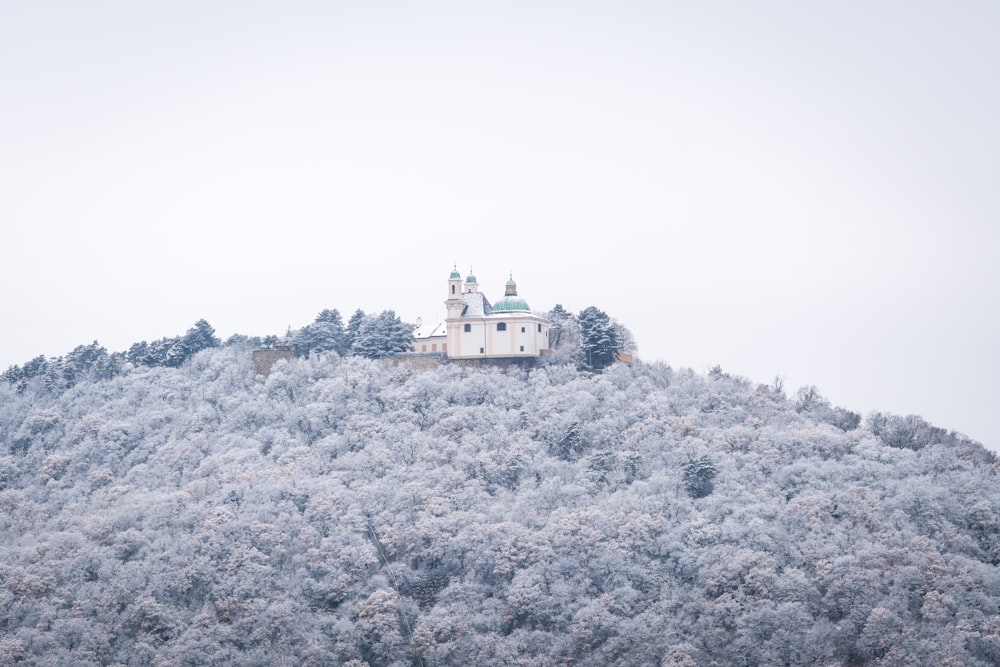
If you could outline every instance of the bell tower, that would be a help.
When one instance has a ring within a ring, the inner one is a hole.
[[[465,280],[465,288],[467,292],[479,292],[479,286],[477,280],[470,266],[470,271],[468,275]]]
[[[456,318],[460,317],[463,306],[462,295],[462,279],[457,269],[457,264],[449,276],[447,298],[445,302],[448,319]]]

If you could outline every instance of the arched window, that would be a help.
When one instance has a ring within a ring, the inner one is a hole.
[[[501,322],[497,324],[497,331],[506,331],[507,327],[506,323]]]

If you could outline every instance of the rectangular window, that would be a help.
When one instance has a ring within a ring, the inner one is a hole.
[[[484,347],[483,349],[481,346],[480,351],[481,354],[485,353]]]
[[[437,351],[437,344],[432,344],[432,351]]]
[[[543,325],[539,324],[537,326],[537,330],[540,334],[542,331],[542,326]]]
[[[507,327],[506,323],[497,323],[497,331],[506,331]]]
[[[424,344],[423,343],[421,352],[425,352],[427,351],[426,344]]]
[[[464,332],[471,332],[471,324],[467,324],[464,324],[464,329],[463,327]]]
[[[520,347],[520,351],[523,352],[524,352],[524,347],[522,344]]]
[[[526,332],[526,328],[525,327],[521,327],[521,333],[525,333]]]

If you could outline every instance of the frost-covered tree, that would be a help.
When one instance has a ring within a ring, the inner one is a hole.
[[[351,315],[345,328],[344,343],[345,354],[354,354],[353,349],[354,343],[357,338],[359,332],[367,317],[363,310],[359,308]]]
[[[180,341],[185,353],[188,358],[201,351],[212,347],[216,347],[220,344],[220,340],[216,337],[214,328],[204,319],[199,319],[185,334]]]
[[[219,346],[221,341],[215,335],[214,329],[205,319],[199,319],[183,336],[162,338],[150,343],[141,341],[132,345],[124,355],[125,359],[134,364],[149,366],[158,366],[179,367],[200,351]]]
[[[634,355],[639,350],[634,336],[630,330],[618,321],[612,318],[611,322],[615,330],[618,347],[618,352],[622,352]]]
[[[622,350],[622,342],[619,337],[619,330],[605,312],[592,306],[583,310],[577,318],[580,330],[583,361],[591,368],[600,369],[612,364],[615,359],[615,354]]]
[[[683,465],[683,480],[685,489],[692,498],[701,498],[710,495],[714,488],[714,479],[717,473],[717,469],[713,461],[707,456],[702,456],[696,459],[690,459]]]
[[[352,353],[358,356],[374,359],[412,350],[413,326],[402,322],[393,310],[387,310],[376,316],[368,316],[361,322],[352,344]]]
[[[825,421],[819,400],[806,407],[726,371],[706,375],[656,364],[612,365],[599,374],[557,363],[526,370],[444,364],[429,371],[376,359],[325,355],[279,364],[266,379],[254,373],[248,348],[236,344],[204,350],[178,367],[139,365],[103,380],[85,376],[69,391],[45,392],[42,375],[0,384],[0,615],[1,664],[202,664],[403,665],[928,664],[995,665],[1000,657],[996,457],[969,440],[918,423],[919,448],[895,446],[881,421],[845,432]]]
[[[70,386],[79,380],[87,378],[93,374],[95,377],[108,367],[108,351],[95,340],[92,344],[79,346],[65,356],[62,366],[64,377]]]
[[[294,339],[300,353],[307,356],[311,352],[334,352],[341,356],[345,355],[348,349],[346,335],[341,314],[337,309],[331,310],[327,309],[318,314],[314,322],[298,331]]]
[[[947,440],[947,434],[944,430],[933,427],[920,417],[916,415],[901,416],[877,412],[873,412],[867,417],[867,427],[886,444],[892,447],[911,449],[919,449],[936,440]]]
[[[565,309],[561,304],[557,304],[546,316],[550,323],[548,343],[553,354],[546,356],[546,361],[557,364],[566,363],[581,364],[582,352],[580,329],[576,317]]]

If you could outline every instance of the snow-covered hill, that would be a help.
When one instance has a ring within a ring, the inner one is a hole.
[[[444,365],[431,371],[357,358],[281,362],[267,379],[254,375],[248,349],[233,345],[201,351],[179,367],[142,367],[61,390],[0,384],[0,663],[48,665],[779,665],[1000,665],[1000,503],[997,462],[982,446],[914,419],[875,415],[861,423],[808,389],[791,400],[779,390],[717,372],[706,375],[659,365],[616,366],[594,376],[560,364],[524,371]]]

